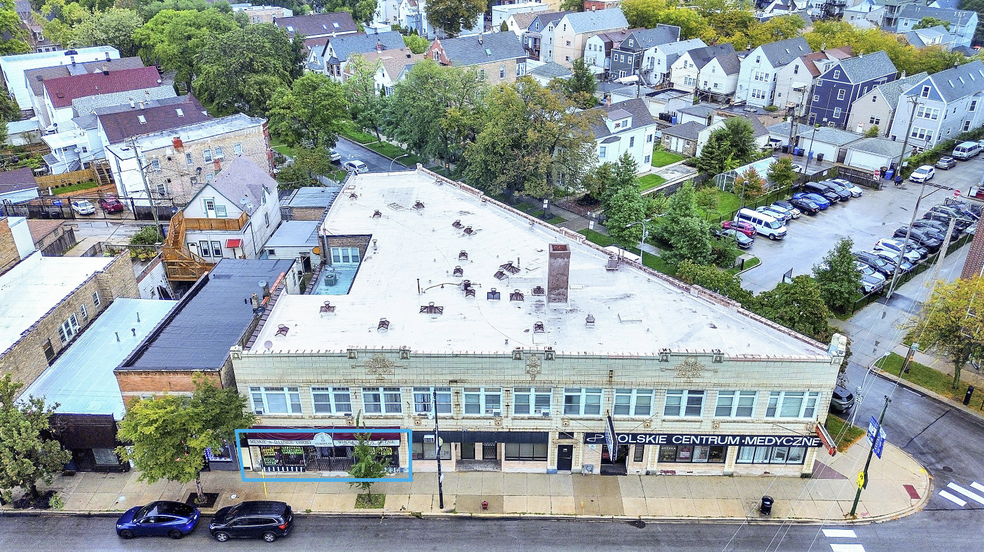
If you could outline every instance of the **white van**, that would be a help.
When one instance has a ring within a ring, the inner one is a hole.
[[[751,224],[755,227],[758,234],[766,236],[772,240],[776,240],[784,238],[787,232],[787,228],[779,221],[770,215],[746,208],[739,210],[734,219],[737,222],[745,222]]]
[[[972,158],[979,154],[981,150],[981,145],[977,142],[966,141],[956,146],[952,152],[951,156],[960,160],[967,160]]]

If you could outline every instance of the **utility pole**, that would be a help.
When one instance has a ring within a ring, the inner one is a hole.
[[[130,141],[131,146],[134,150],[134,153],[145,192],[147,196],[155,225],[155,230],[163,237],[158,216],[152,195],[144,172],[146,168],[142,163],[135,141],[135,138],[131,136]],[[123,185],[125,190],[125,182]]]
[[[887,396],[885,396],[885,404],[878,421],[878,426],[871,449],[870,448],[865,466],[862,472],[863,476],[860,483],[850,512],[849,517],[856,517],[856,511],[862,491],[866,486],[868,481],[868,470],[873,456],[874,450],[885,414],[891,399]]]
[[[947,252],[953,233],[955,226],[956,218],[952,217],[949,222],[948,229],[943,242],[940,248],[932,279],[926,282],[927,287],[932,287],[934,283],[938,280],[941,267],[946,256]]]
[[[926,183],[926,179],[924,179],[921,186],[919,194],[908,225],[905,237],[899,258],[899,262],[895,266],[890,284],[889,289],[886,295],[886,301],[891,298],[897,285],[897,280],[901,265],[905,260],[904,256],[907,251],[909,241],[912,228],[916,218],[921,200],[925,191]],[[901,171],[901,163],[899,169]]]
[[[433,401],[435,428],[435,442],[437,466],[437,474],[439,493],[439,507],[442,511],[444,508],[443,485],[443,480],[441,460],[441,450],[442,446],[439,434],[438,406],[437,393],[436,388],[433,392]]]
[[[904,162],[908,140],[914,120],[914,118],[918,101],[916,97],[909,97],[909,99],[913,105],[904,139],[900,156],[900,160],[897,172],[897,174],[900,173],[905,163]]]

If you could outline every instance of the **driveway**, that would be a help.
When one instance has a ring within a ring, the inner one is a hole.
[[[855,250],[870,249],[879,238],[890,238],[897,228],[909,223],[921,186],[908,181],[902,189],[889,185],[879,191],[865,189],[863,197],[835,204],[815,216],[804,215],[788,224],[788,234],[784,240],[773,242],[760,236],[750,251],[762,261],[761,265],[742,275],[743,287],[757,293],[771,289],[781,281],[783,274],[792,269],[793,276],[812,273],[813,265],[818,264],[841,237],[853,238]],[[984,155],[973,160],[960,163],[949,171],[938,170],[932,183],[958,188],[966,195],[970,186],[979,183],[984,166]],[[920,202],[919,217],[935,204],[951,196],[951,192],[927,187],[928,196]]]

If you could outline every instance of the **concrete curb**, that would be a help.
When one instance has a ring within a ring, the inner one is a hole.
[[[879,368],[875,368],[871,372],[882,378],[895,383],[911,391],[919,393],[936,401],[947,406],[952,407],[976,418],[984,420],[984,411],[976,411],[964,405],[960,402],[941,395],[937,393],[900,378]]]

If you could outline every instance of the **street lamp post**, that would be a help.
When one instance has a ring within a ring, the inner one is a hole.
[[[646,223],[651,221],[651,219],[647,219],[640,221],[626,224],[625,227],[627,229],[638,225],[642,225],[642,238],[640,242],[640,264],[644,266],[644,247],[646,239],[648,235]]]
[[[857,505],[858,505],[862,490],[866,487],[868,479],[868,471],[880,430],[884,419],[885,413],[891,400],[888,396],[885,396],[885,404],[878,421],[878,429],[874,437],[874,441],[868,455],[866,463],[862,472],[863,475],[860,479],[857,492],[849,516],[853,518],[856,514]]]
[[[391,172],[392,170],[393,164],[399,159],[411,155],[410,153],[406,153],[404,154],[396,157],[391,160],[391,163],[387,172]]]

